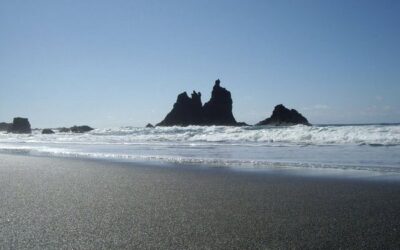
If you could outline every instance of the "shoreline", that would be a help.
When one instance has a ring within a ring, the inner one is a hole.
[[[222,168],[171,167],[165,167],[93,160],[6,154],[0,154],[0,182],[2,206],[0,210],[0,244],[6,248],[135,248],[190,249],[209,248],[213,249],[318,248],[397,248],[400,243],[400,219],[397,215],[400,208],[400,183],[396,181],[371,181],[367,178],[336,178],[289,175],[276,172],[272,173],[234,170]]]
[[[128,166],[158,168],[171,168],[201,170],[211,170],[220,169],[226,171],[231,171],[235,172],[259,174],[296,176],[306,178],[343,179],[357,180],[374,181],[383,181],[400,182],[400,173],[383,170],[370,170],[366,168],[354,169],[356,168],[351,169],[332,167],[315,167],[311,168],[307,167],[285,166],[282,162],[280,166],[260,167],[249,168],[251,167],[217,165],[190,163],[181,163],[158,160],[136,160],[121,158],[101,158],[85,156],[55,155],[31,152],[29,150],[13,151],[8,151],[0,150],[0,157],[3,155],[9,155],[44,158],[86,161],[89,163],[104,163]]]

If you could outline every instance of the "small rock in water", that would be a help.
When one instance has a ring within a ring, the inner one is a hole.
[[[94,129],[86,125],[82,125],[84,126],[74,126],[70,128],[70,131],[74,133],[81,133],[88,132]]]
[[[43,129],[42,132],[42,134],[54,134],[55,132],[51,129]]]

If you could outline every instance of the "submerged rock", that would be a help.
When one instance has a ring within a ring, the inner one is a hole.
[[[71,132],[76,133],[83,133],[88,132],[94,129],[86,125],[82,125],[84,126],[74,126],[69,128],[65,127],[58,128],[58,131],[62,133],[67,133]]]
[[[12,123],[1,122],[0,125],[0,131],[8,131],[12,124]]]
[[[57,129],[60,131],[58,132],[66,133],[71,132],[71,129],[69,128],[64,127]]]
[[[232,113],[232,100],[230,92],[224,88],[220,86],[220,80],[217,79],[213,88],[211,99],[203,106],[201,99],[201,93],[193,91],[190,98],[186,92],[179,94],[172,110],[167,115],[164,120],[157,124],[157,126],[172,126],[177,125],[177,126],[200,125],[228,125],[232,126],[243,125],[242,123],[238,124],[235,119]]]
[[[74,126],[70,128],[70,131],[74,133],[81,133],[88,132],[94,129],[86,125],[82,125],[84,126]]]
[[[154,126],[150,123],[149,123],[144,127],[149,128],[154,128]]]
[[[43,129],[42,132],[42,134],[54,134],[55,132],[51,129]]]
[[[272,114],[272,116],[256,124],[257,125],[261,125],[282,126],[287,126],[300,124],[307,125],[311,125],[306,118],[299,113],[299,112],[294,109],[289,110],[284,105],[280,104],[276,106],[275,107]]]
[[[11,133],[31,133],[31,126],[27,118],[26,118],[17,117],[13,119],[13,123],[9,127],[7,131]]]

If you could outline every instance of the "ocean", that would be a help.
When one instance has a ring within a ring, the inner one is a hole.
[[[215,167],[223,167],[243,169],[315,169],[319,170],[362,171],[391,174],[400,174],[400,124],[370,124],[368,125],[326,125],[278,127],[253,126],[243,127],[208,126],[168,127],[145,128],[139,127],[125,127],[96,129],[88,133],[81,134],[67,133],[41,134],[41,130],[33,130],[33,134],[11,134],[4,132],[0,132],[0,152],[6,152],[25,153],[35,155],[89,158],[146,163],[160,163]]]

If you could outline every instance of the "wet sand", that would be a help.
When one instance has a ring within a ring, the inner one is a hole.
[[[57,249],[61,248],[108,249],[278,249],[295,248],[299,249],[322,248],[394,249],[400,247],[400,181],[301,176],[253,171],[249,172],[210,168],[145,166],[128,163],[114,163],[102,161],[39,157],[22,155],[0,154],[0,249]]]

